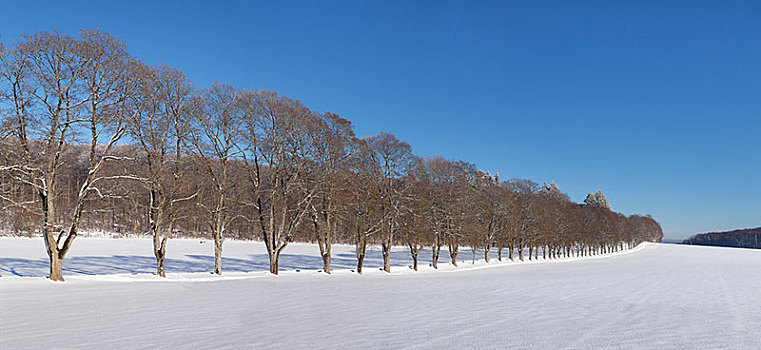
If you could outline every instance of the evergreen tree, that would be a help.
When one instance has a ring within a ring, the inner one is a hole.
[[[553,198],[565,200],[570,200],[569,196],[560,189],[553,180],[549,185],[544,182],[542,188],[542,192],[546,195]]]
[[[587,206],[601,207],[605,208],[610,209],[610,204],[606,197],[601,190],[598,189],[595,193],[588,193],[588,194],[584,201],[584,205]]]

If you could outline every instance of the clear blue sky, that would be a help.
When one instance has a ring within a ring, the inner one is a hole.
[[[352,120],[360,137],[385,130],[410,143],[417,155],[440,155],[474,162],[482,169],[541,182],[553,180],[577,202],[599,187],[607,194],[616,212],[652,214],[663,226],[667,238],[680,238],[701,231],[761,226],[761,139],[761,2],[641,1],[614,2],[526,1],[517,2],[421,1],[282,1],[262,2],[180,1],[169,3],[154,1],[33,2],[17,1],[1,5],[0,33],[4,42],[16,40],[20,34],[53,29],[74,33],[80,28],[99,28],[126,40],[131,52],[149,63],[165,63],[183,70],[199,87],[217,81],[247,88],[272,88],[302,101],[316,111],[334,111]]]

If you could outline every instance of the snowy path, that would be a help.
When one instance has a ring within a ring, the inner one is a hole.
[[[62,285],[35,278],[0,277],[0,349],[31,348],[65,348],[196,349],[201,348],[312,349],[353,348],[384,349],[498,349],[517,348],[540,349],[748,349],[761,348],[761,300],[757,296],[761,288],[761,251],[751,250],[651,244],[630,253],[605,258],[544,264],[509,265],[454,273],[411,273],[388,275],[374,272],[362,277],[345,272],[331,275],[307,273],[202,282],[194,279],[150,283],[128,276],[110,282],[107,278],[72,278]],[[0,257],[15,256],[6,240],[0,242]]]

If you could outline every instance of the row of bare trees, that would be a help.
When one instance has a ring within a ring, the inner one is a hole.
[[[335,114],[313,112],[298,101],[271,91],[238,89],[221,83],[199,90],[178,70],[164,66],[149,66],[130,56],[122,41],[100,31],[82,31],[77,38],[52,31],[25,36],[10,47],[0,47],[0,182],[0,225],[10,232],[42,235],[50,262],[50,279],[62,280],[62,261],[81,229],[152,236],[158,275],[165,276],[166,242],[172,237],[209,237],[214,241],[215,273],[222,273],[223,243],[226,237],[261,240],[269,251],[271,273],[277,274],[280,254],[294,240],[317,242],[326,273],[330,273],[332,243],[355,244],[359,273],[368,245],[381,245],[385,271],[390,272],[391,246],[408,246],[417,270],[418,253],[430,248],[433,267],[437,267],[442,245],[455,265],[461,245],[483,253],[487,263],[494,248],[500,260],[505,249],[509,258],[530,259],[595,254],[623,249],[647,240],[661,240],[661,228],[651,217],[617,215],[604,205],[572,203],[554,184],[542,186],[527,180],[502,181],[466,162],[416,157],[408,145],[387,132],[361,139],[355,136],[349,121]]]

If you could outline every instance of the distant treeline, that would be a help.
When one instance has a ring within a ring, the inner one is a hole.
[[[758,228],[742,229],[724,232],[716,232],[697,234],[684,240],[683,244],[701,245],[746,248],[761,248],[761,227]]]
[[[524,249],[530,259],[591,255],[612,252],[662,238],[661,227],[652,217],[614,213],[602,192],[590,193],[583,206],[572,202],[554,183],[542,185],[523,179],[504,180],[464,161],[414,155],[410,146],[388,132],[358,139],[349,120],[335,114],[312,111],[297,100],[268,90],[247,90],[216,83],[207,88],[196,88],[182,72],[166,66],[148,66],[129,54],[123,41],[98,31],[82,31],[77,38],[53,31],[28,35],[10,47],[0,48],[0,229],[23,235],[42,235],[50,262],[50,279],[62,280],[62,263],[80,230],[92,230],[151,236],[159,275],[165,275],[166,241],[173,237],[203,236],[214,240],[215,273],[222,274],[222,250],[225,237],[261,240],[268,250],[271,272],[277,275],[279,257],[290,241],[317,241],[327,274],[330,270],[332,244],[338,242],[356,245],[357,269],[360,274],[367,245],[381,245],[385,271],[390,272],[391,246],[407,245],[417,268],[418,252],[430,249],[432,265],[436,268],[442,246],[455,265],[460,246],[483,252],[488,263],[490,251],[524,260]]]

